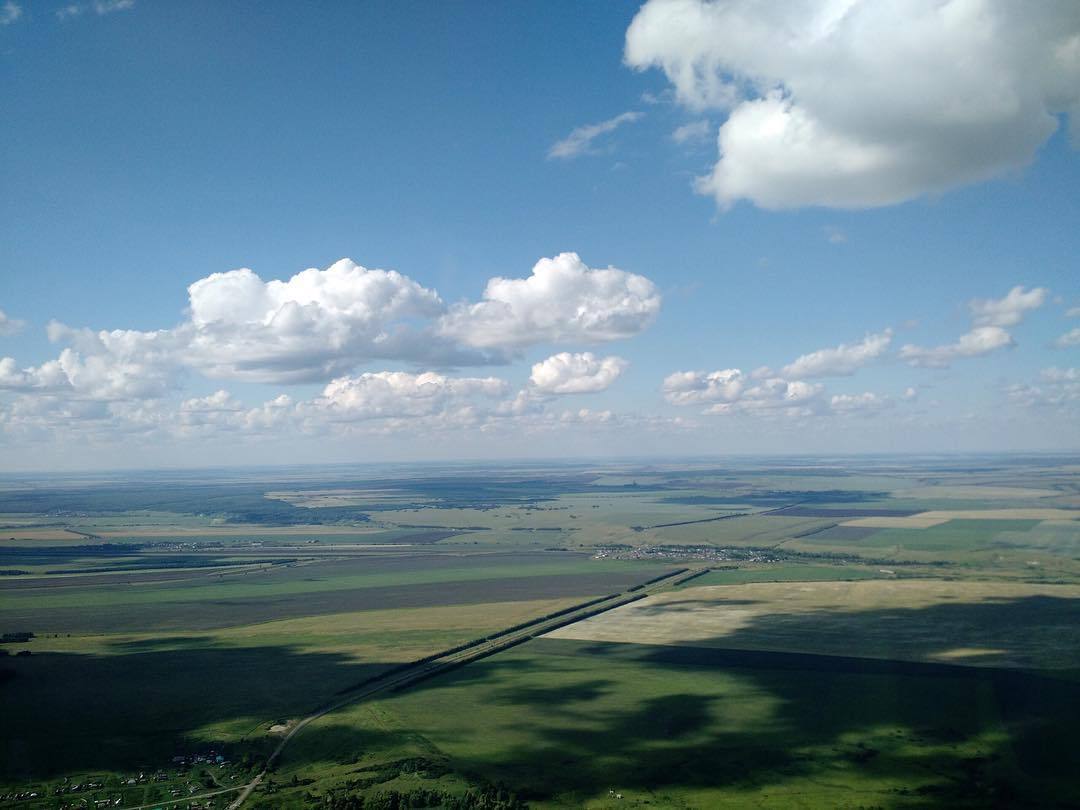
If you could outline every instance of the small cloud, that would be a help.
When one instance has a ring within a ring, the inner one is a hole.
[[[848,238],[845,232],[837,226],[826,226],[824,229],[825,239],[831,244],[843,244],[847,242]]]
[[[59,21],[63,22],[81,16],[84,12],[91,10],[99,16],[132,9],[135,4],[135,0],[95,0],[91,3],[70,3],[57,9],[55,15]]]
[[[1068,318],[1080,317],[1080,306],[1076,306],[1078,307],[1073,307],[1067,310],[1065,314]]]
[[[646,91],[642,93],[641,98],[642,103],[653,105],[657,105],[669,103],[673,101],[674,95],[670,89],[666,89],[657,94],[650,91]]]
[[[121,11],[129,10],[135,6],[135,0],[96,0],[93,4],[94,11],[99,15],[103,15]]]
[[[586,393],[593,393],[605,390],[618,378],[628,365],[624,359],[614,356],[600,358],[589,352],[577,354],[562,352],[533,365],[529,382],[536,391],[546,395]]]
[[[909,344],[902,347],[899,356],[910,365],[919,367],[940,368],[948,368],[955,359],[982,356],[1003,348],[1011,347],[1015,344],[1008,332],[998,326],[981,326],[973,329],[963,335],[954,343],[927,348]]]
[[[781,373],[786,377],[800,379],[809,377],[850,376],[860,368],[882,356],[890,346],[893,334],[891,329],[887,329],[877,334],[867,334],[861,342],[853,344],[842,344],[836,347],[821,349],[801,356],[783,368]]]
[[[11,336],[19,333],[25,327],[25,322],[21,320],[11,318],[2,310],[0,310],[0,336]]]
[[[548,150],[548,159],[571,159],[591,152],[594,141],[598,138],[615,130],[625,124],[635,122],[643,117],[643,113],[632,111],[628,111],[602,122],[578,127],[571,131],[567,137],[558,141]]]
[[[705,119],[691,122],[678,127],[671,133],[671,138],[676,144],[695,143],[704,141],[709,138],[712,132],[712,128],[710,122]]]
[[[1076,327],[1057,338],[1054,342],[1054,346],[1058,348],[1067,348],[1080,345],[1080,327]]]
[[[72,3],[56,10],[55,15],[59,21],[63,22],[67,20],[80,16],[84,12],[84,7],[78,4]]]
[[[12,0],[7,0],[0,7],[0,25],[8,25],[13,23],[20,19],[23,12],[22,7]]]
[[[1016,286],[1002,299],[976,299],[969,302],[969,306],[975,326],[985,326],[1006,327],[1018,325],[1027,313],[1041,307],[1047,299],[1047,290],[1043,288],[1034,288],[1026,291],[1022,286]]]

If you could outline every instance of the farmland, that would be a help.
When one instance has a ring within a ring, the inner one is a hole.
[[[291,738],[244,806],[307,807],[354,801],[481,801],[481,795],[538,807],[881,806],[1066,806],[1078,800],[1062,760],[1080,721],[1080,478],[1068,458],[997,457],[962,460],[875,459],[315,469],[145,474],[134,480],[61,477],[0,480],[0,630],[14,636],[1,647],[0,709],[6,721],[0,761],[0,804],[32,808],[99,802],[224,807],[256,776],[289,729],[354,686],[437,653],[617,593],[631,600],[402,689],[374,692],[320,715]],[[684,568],[696,577],[649,587],[643,584]]]

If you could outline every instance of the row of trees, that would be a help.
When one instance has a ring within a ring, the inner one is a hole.
[[[419,788],[405,792],[395,790],[381,791],[372,795],[331,793],[326,795],[324,806],[330,810],[406,810],[410,808],[441,808],[445,810],[527,810],[528,805],[515,794],[507,789],[490,785],[471,789],[463,794],[455,794],[435,789]],[[308,801],[319,804],[319,798],[309,794]]]

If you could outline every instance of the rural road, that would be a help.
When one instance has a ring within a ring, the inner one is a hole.
[[[307,725],[331,712],[382,692],[396,690],[509,648],[561,627],[569,625],[696,577],[707,571],[708,567],[695,569],[682,569],[649,582],[599,600],[590,601],[557,616],[539,619],[510,631],[480,640],[465,647],[373,679],[371,683],[353,691],[347,697],[327,705],[302,719],[291,727],[268,758],[264,769],[242,788],[240,795],[228,806],[228,810],[235,810],[241,806],[261,783],[291,739]]]

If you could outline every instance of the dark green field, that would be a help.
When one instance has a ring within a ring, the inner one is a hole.
[[[360,771],[351,761],[377,773],[384,763],[425,756],[451,770],[478,779],[509,784],[537,806],[606,806],[609,789],[624,795],[623,805],[722,807],[730,803],[769,807],[952,806],[1065,806],[1080,799],[1072,770],[1071,740],[1080,721],[1080,683],[1013,671],[885,662],[839,657],[542,639],[396,697],[326,718],[299,740],[282,763],[280,780]],[[264,804],[278,807],[295,794],[285,791]]]

